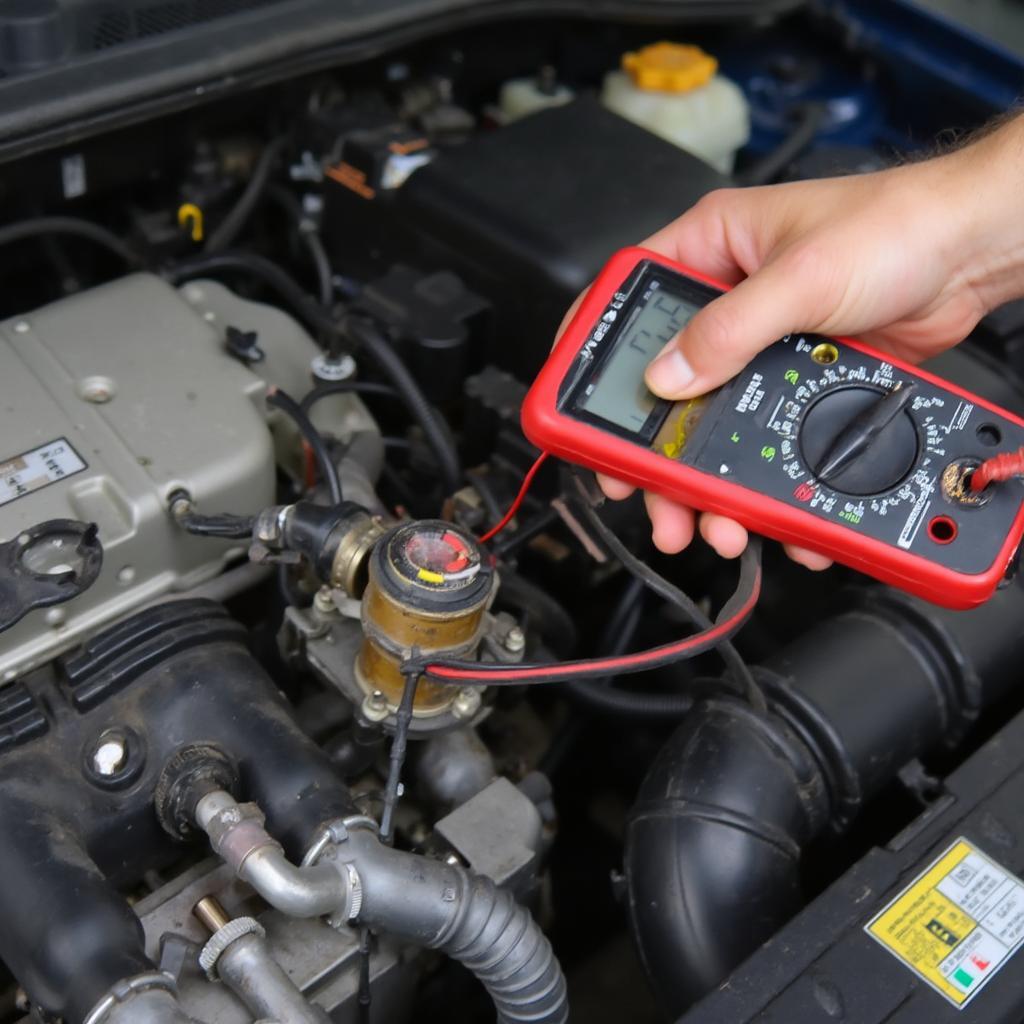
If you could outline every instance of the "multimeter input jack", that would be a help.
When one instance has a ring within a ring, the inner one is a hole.
[[[963,458],[951,462],[942,472],[941,483],[943,494],[950,501],[958,505],[969,508],[979,508],[987,504],[995,493],[991,485],[983,490],[976,492],[971,490],[971,475],[981,464],[982,460],[973,458]]]

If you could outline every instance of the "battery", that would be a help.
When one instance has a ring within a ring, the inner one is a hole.
[[[679,1024],[738,1024],[774,1022],[876,1024],[1019,1024],[1024,1018],[1024,832],[1024,717],[1021,713],[945,780],[942,796],[886,846],[873,849],[758,950],[718,988],[683,1016]]]

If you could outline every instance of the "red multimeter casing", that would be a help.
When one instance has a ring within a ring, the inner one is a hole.
[[[521,414],[525,434],[540,449],[701,510],[724,514],[763,536],[809,548],[880,580],[947,607],[968,608],[986,601],[1005,577],[1024,534],[1024,489],[1017,479],[974,496],[963,485],[964,474],[995,453],[1024,446],[1024,420],[941,379],[854,340],[795,333],[767,348],[725,386],[696,400],[674,403],[655,398],[643,387],[642,369],[690,316],[729,287],[647,250],[629,247],[613,256],[588,292],[528,394]],[[910,383],[913,396],[873,448],[826,486],[811,468],[844,426],[866,407]]]

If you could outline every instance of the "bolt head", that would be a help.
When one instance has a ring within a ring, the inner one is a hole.
[[[373,722],[380,722],[387,718],[390,712],[386,697],[381,691],[375,690],[364,698],[361,710],[364,718]]]
[[[335,612],[336,609],[331,591],[329,587],[324,586],[318,589],[314,598],[314,606],[316,611],[322,614],[329,614]]]
[[[469,719],[476,715],[481,706],[482,700],[479,690],[471,687],[466,687],[459,690],[452,704],[452,712],[455,717],[461,719]]]
[[[128,756],[127,745],[124,739],[118,736],[108,736],[100,740],[92,756],[92,765],[97,774],[105,778],[113,777],[124,768]]]
[[[350,354],[342,354],[339,359],[332,359],[326,354],[320,354],[312,360],[311,366],[314,377],[321,381],[331,382],[349,379],[355,374],[357,367],[356,362]]]
[[[523,651],[525,647],[526,639],[521,627],[513,626],[507,633],[504,640],[504,647],[511,653],[519,653]]]

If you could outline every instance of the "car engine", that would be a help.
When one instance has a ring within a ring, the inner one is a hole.
[[[993,599],[971,612],[947,611],[838,567],[812,575],[766,542],[760,601],[738,635],[683,662],[635,675],[534,685],[434,678],[424,658],[490,667],[626,654],[706,627],[749,573],[697,542],[677,557],[656,553],[640,497],[604,503],[590,477],[538,456],[521,431],[518,411],[569,307],[615,249],[636,243],[714,190],[873,170],[924,154],[1015,104],[1024,80],[1024,15],[1006,6],[950,2],[613,0],[361,3],[356,0],[0,0],[0,744],[0,1023],[5,1024],[400,1024],[405,1021],[600,1022],[1007,1022],[1024,1020],[1024,693],[1019,684],[1024,589],[1011,572]],[[1018,414],[1024,411],[1024,307],[1012,303],[989,316],[935,371]],[[934,974],[963,937],[928,880],[962,847],[961,883],[1001,894],[998,958],[950,961],[948,985]],[[638,95],[636,66],[667,52],[698,64],[711,101],[659,78],[661,107]],[[871,930],[892,909],[926,922],[942,956]]]

